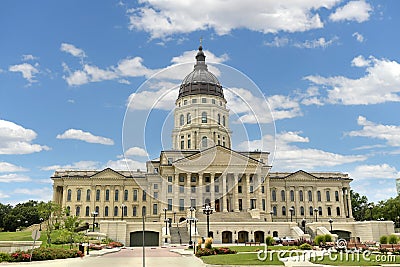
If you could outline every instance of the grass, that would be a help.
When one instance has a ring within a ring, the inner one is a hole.
[[[231,254],[219,255],[207,256],[201,257],[204,263],[208,264],[221,265],[284,265],[283,262],[279,261],[276,254],[275,253],[271,262],[269,258],[265,261],[260,261],[258,258],[256,253],[248,253],[246,254]]]
[[[263,246],[227,246],[232,250],[234,250],[238,252],[258,252],[259,250],[263,250],[266,248]],[[268,250],[289,250],[287,249],[294,247],[292,246],[268,246]]]
[[[382,264],[400,264],[400,255],[394,255],[374,254],[363,257],[363,254],[347,254],[343,253],[341,257],[339,253],[334,253],[330,256],[326,256],[322,259],[318,258],[314,259],[315,260],[311,259],[311,262],[318,264],[332,265],[337,266],[378,266]]]

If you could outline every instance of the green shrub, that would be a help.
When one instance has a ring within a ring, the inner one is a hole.
[[[392,234],[388,236],[388,243],[391,244],[397,244],[398,239],[396,235]]]
[[[198,257],[213,255],[224,254],[234,254],[238,253],[236,251],[226,247],[221,247],[217,248],[210,248],[212,249],[206,248],[201,248],[197,250],[195,255]]]
[[[198,257],[213,255],[215,255],[214,251],[215,250],[206,248],[202,248],[198,250],[197,250],[195,255]]]
[[[9,253],[1,252],[0,253],[0,262],[11,262],[13,259]]]
[[[299,249],[304,250],[312,250],[313,247],[309,244],[307,243],[305,243],[301,245],[300,244]]]
[[[317,235],[314,240],[314,241],[317,246],[323,245],[325,242],[325,235]]]
[[[269,236],[267,236],[265,242],[267,246],[272,246],[274,242],[274,241],[273,237]]]
[[[387,244],[388,242],[388,237],[386,236],[381,236],[380,239],[380,243],[383,244]]]
[[[206,238],[205,241],[205,248],[210,249],[212,248],[212,244],[213,240],[210,236],[209,238]]]
[[[332,242],[332,236],[329,234],[327,234],[323,237],[325,238],[325,242]]]

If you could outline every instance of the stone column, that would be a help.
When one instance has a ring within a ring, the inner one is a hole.
[[[175,173],[173,176],[172,187],[173,185],[173,206],[175,206],[177,211],[179,208],[179,173]]]
[[[222,206],[223,212],[228,212],[227,207],[227,193],[226,188],[227,182],[226,184],[227,175],[225,174],[226,175],[221,175],[222,179]]]
[[[187,203],[186,206],[190,207],[191,205],[192,194],[191,191],[191,173],[186,173],[185,194],[185,203]]]
[[[234,174],[233,177],[233,204],[233,208],[235,212],[239,212],[238,197],[238,184],[239,174]]]
[[[353,214],[352,216],[352,209],[351,202],[350,191],[348,187],[347,190],[347,198],[348,204],[349,218],[352,218]]]
[[[196,193],[197,197],[197,201],[195,201],[199,203],[196,205],[202,206],[204,205],[203,196],[203,173],[199,173],[198,176],[199,174],[198,186]]]
[[[214,179],[215,177],[215,173],[210,173],[210,196],[211,194],[210,202],[210,206],[214,208],[215,211],[215,183]]]
[[[262,197],[261,186],[263,186],[261,182],[262,181],[260,172],[255,175],[255,185],[259,186],[256,192],[256,196],[257,200],[256,203],[256,208],[261,211],[262,211]],[[266,189],[264,185],[264,190]]]
[[[245,210],[250,210],[250,200],[251,196],[250,191],[250,174],[245,174],[245,176],[246,184],[244,189],[245,191],[245,200],[246,206],[242,209]],[[254,188],[253,189],[254,191]]]
[[[346,217],[345,200],[343,192],[343,188],[341,187],[339,187],[339,200],[340,214],[340,218],[346,218]],[[336,210],[335,213],[336,215]]]

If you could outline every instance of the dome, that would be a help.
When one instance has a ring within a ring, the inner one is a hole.
[[[202,50],[202,46],[200,44],[199,50],[196,56],[196,63],[193,71],[184,78],[180,87],[178,99],[185,96],[201,94],[205,94],[217,96],[224,98],[222,87],[216,76],[209,71],[205,62],[205,56]]]

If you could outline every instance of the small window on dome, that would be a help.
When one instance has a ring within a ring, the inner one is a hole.
[[[221,102],[220,100],[219,105],[222,106],[222,101]]]
[[[212,99],[212,104],[216,104],[216,100],[214,99]]]
[[[187,105],[187,100],[184,100],[184,105]]]
[[[197,103],[197,99],[192,99],[192,103],[194,104]]]
[[[202,98],[202,103],[207,103],[207,99],[206,98]]]

